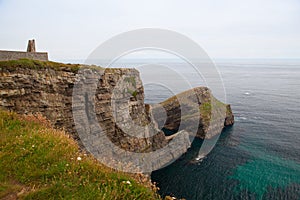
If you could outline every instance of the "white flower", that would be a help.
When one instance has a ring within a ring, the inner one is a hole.
[[[128,179],[128,181],[122,181],[122,183],[126,184],[131,185],[131,183]]]
[[[36,145],[32,145],[32,148],[36,147],[34,146]]]
[[[79,161],[83,159],[81,157],[77,157],[78,162]]]

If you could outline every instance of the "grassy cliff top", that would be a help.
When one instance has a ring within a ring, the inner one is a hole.
[[[0,61],[0,68],[6,69],[13,70],[17,68],[26,68],[35,69],[50,68],[55,70],[59,70],[64,69],[74,72],[76,72],[79,70],[80,66],[79,64],[67,64],[50,61],[43,61],[27,59],[22,59],[16,60]]]
[[[103,70],[104,68],[94,65],[74,64],[68,64],[50,61],[45,61],[35,60],[24,58],[23,59],[13,60],[4,61],[0,61],[0,70],[5,69],[13,71],[19,68],[23,68],[36,69],[36,70],[40,69],[44,69],[48,68],[59,71],[61,70],[66,71],[77,73],[79,69],[83,68],[87,68],[97,70]],[[116,71],[114,70],[124,70],[122,71],[129,70],[135,70],[132,68],[105,68],[105,72],[110,72],[112,73]]]
[[[152,189],[148,181],[140,181],[145,178],[141,175],[131,175],[115,171],[100,164],[91,156],[81,153],[76,142],[70,138],[62,131],[55,130],[50,127],[45,119],[41,117],[25,116],[20,116],[6,111],[0,110],[0,199],[6,198],[37,199],[148,199],[160,199]]]

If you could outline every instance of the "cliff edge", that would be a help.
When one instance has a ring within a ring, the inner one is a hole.
[[[0,61],[0,107],[9,110],[14,111],[20,114],[34,114],[39,113],[49,119],[54,127],[64,129],[68,132],[77,140],[78,137],[73,117],[72,109],[81,110],[76,113],[79,117],[90,110],[94,111],[96,115],[96,120],[113,143],[123,149],[133,152],[149,152],[163,147],[169,142],[163,131],[165,129],[177,132],[184,130],[188,132],[195,132],[192,124],[197,124],[196,136],[203,138],[210,137],[221,132],[224,126],[228,126],[234,124],[234,117],[231,110],[230,105],[226,105],[220,102],[213,97],[209,89],[204,87],[195,88],[172,97],[158,105],[144,105],[144,89],[140,78],[139,73],[136,69],[103,69],[99,67],[86,67],[85,73],[95,74],[100,73],[103,75],[98,79],[95,92],[93,96],[85,96],[87,87],[82,89],[82,95],[86,100],[95,102],[94,105],[78,106],[72,107],[72,98],[74,86],[76,82],[81,76],[80,72],[83,66],[70,64],[21,59],[22,60],[4,61]],[[129,125],[132,121],[140,127],[148,125],[147,129],[136,129]],[[145,138],[137,137],[127,134],[128,130],[145,136]],[[188,115],[184,115],[183,110],[187,110],[193,105],[194,111]],[[162,118],[166,114],[166,121]],[[116,112],[115,104],[118,107]]]
[[[210,138],[220,133],[224,127],[234,125],[234,116],[232,112],[230,104],[225,104],[216,99],[212,94],[209,88],[205,87],[197,87],[178,94],[158,104],[150,106],[155,120],[158,124],[159,129],[161,129],[170,134],[176,133],[182,130],[188,131],[192,135],[203,139],[206,138]]]

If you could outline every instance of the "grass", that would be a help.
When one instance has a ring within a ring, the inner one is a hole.
[[[137,90],[136,90],[132,92],[132,95],[135,99],[138,93]]]
[[[217,110],[215,111],[221,110],[219,109],[224,108],[226,107],[226,112],[229,112],[227,108],[227,105],[216,99],[215,97],[211,96],[211,101],[205,102],[203,102],[200,106],[200,111],[201,117],[203,122],[207,124],[211,120],[213,108]]]
[[[26,116],[22,116],[6,111],[0,110],[0,199],[10,196],[15,196],[21,199],[148,199],[160,199],[148,181],[140,181],[142,175],[133,175],[115,171],[98,163],[93,157],[80,152],[77,143],[66,135],[63,131],[56,130],[49,127],[45,119]]]
[[[127,92],[132,96],[135,98],[136,98],[138,93],[137,90],[135,90],[127,89]]]
[[[40,69],[46,68],[50,68],[55,70],[59,70],[63,68],[69,69],[71,71],[75,73],[76,72],[80,69],[80,65],[78,64],[67,64],[59,63],[51,61],[43,61],[27,59],[23,58],[25,59],[14,60],[4,61],[0,61],[0,68],[14,70],[20,67],[21,68]]]
[[[135,77],[126,77],[125,76],[124,81],[127,82],[131,83],[134,88],[136,87],[136,82]]]
[[[50,61],[43,61],[35,60],[24,58],[16,60],[0,61],[0,70],[3,69],[7,69],[12,71],[17,69],[18,68],[25,68],[34,69],[36,70],[49,68],[58,71],[63,70],[67,70],[76,73],[81,69],[83,68],[87,68],[93,70],[103,70],[104,68],[96,65],[73,64],[69,64],[61,63]],[[105,68],[105,71],[106,72],[114,73],[117,70],[124,70],[124,68]],[[131,83],[135,86],[136,85],[135,78],[133,77],[124,78],[127,79],[125,80]]]

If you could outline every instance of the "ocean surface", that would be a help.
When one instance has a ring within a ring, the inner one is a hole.
[[[153,172],[151,177],[160,189],[159,193],[163,196],[169,195],[190,200],[212,199],[217,200],[243,199],[290,200],[300,200],[300,60],[219,60],[215,62],[223,82],[226,93],[225,101],[231,105],[235,118],[234,126],[227,128],[222,132],[218,141],[213,149],[202,161],[193,162],[203,141],[199,139],[195,139],[190,150],[169,166]],[[182,62],[170,61],[164,64],[156,65],[143,65],[139,62],[132,63],[116,62],[110,67],[135,67],[139,69],[144,83],[146,103],[158,103],[179,92],[198,86],[205,86],[205,80],[191,68]]]
[[[159,192],[162,196],[169,195],[190,200],[213,199],[219,200],[236,199],[273,199],[300,200],[300,62],[287,60],[266,61],[262,60],[239,60],[237,61],[221,61],[216,63],[224,83],[227,97],[227,103],[231,104],[235,117],[235,125],[224,130],[213,150],[201,162],[195,163],[190,161],[203,142],[199,139],[193,142],[192,148],[175,162],[168,166],[152,173],[152,180],[156,182],[159,188]],[[146,88],[146,101],[155,103],[164,99],[164,91],[154,87]]]

